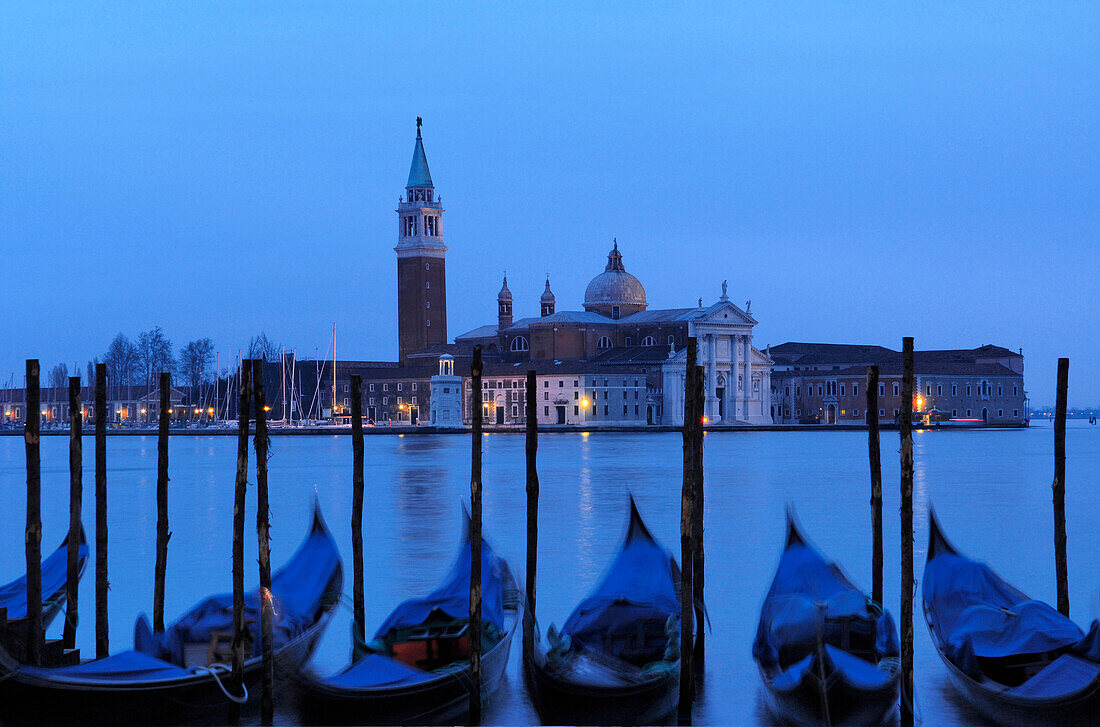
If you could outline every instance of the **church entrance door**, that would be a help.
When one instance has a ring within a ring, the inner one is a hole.
[[[651,405],[647,405],[647,424],[650,425],[654,424],[653,417],[653,408]]]
[[[376,422],[376,407],[370,406],[368,409],[368,422],[372,424]]]
[[[497,406],[495,409],[496,415],[495,419],[497,425],[504,425],[504,420],[505,410],[503,406]]]
[[[836,424],[836,408],[834,404],[829,404],[827,410],[827,424]]]
[[[410,407],[410,420],[412,425],[417,427],[419,419],[418,411],[418,407]]]
[[[562,425],[566,423],[566,406],[560,405],[556,406],[557,420],[556,424],[562,424]]]
[[[720,421],[725,421],[726,416],[725,415],[724,405],[725,395],[725,391],[724,387],[717,387],[715,391],[718,402],[718,413]]]

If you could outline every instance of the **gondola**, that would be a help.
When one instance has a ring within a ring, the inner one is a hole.
[[[792,516],[788,512],[786,545],[774,579],[765,599],[753,651],[763,682],[766,705],[773,715],[788,723],[808,726],[879,725],[894,713],[898,699],[900,670],[898,632],[890,615],[855,587],[836,565],[825,560],[800,532]]]
[[[469,520],[466,516],[461,546],[453,565],[443,583],[429,595],[402,602],[379,627],[370,642],[355,641],[352,663],[333,676],[304,673],[298,683],[302,721],[306,724],[444,724],[465,723],[469,714],[470,684],[468,627],[471,550]],[[512,637],[522,617],[522,595],[506,562],[482,539],[482,643],[481,672],[483,701],[492,694],[501,682],[507,664]]]
[[[530,627],[533,633],[533,648],[523,656],[525,675],[538,712],[545,724],[659,724],[667,721],[677,708],[680,661],[680,570],[673,556],[653,538],[631,497],[629,522],[623,546],[598,586],[573,611],[558,634],[552,624],[544,642],[532,614]]]
[[[68,667],[42,668],[20,664],[0,649],[0,721],[4,724],[173,724],[209,721],[225,723],[232,697],[242,700],[246,695],[232,695],[228,664],[232,657],[232,595],[208,597],[158,635],[152,632],[144,616],[140,617],[135,628],[135,649]],[[315,504],[310,531],[294,555],[272,578],[270,597],[274,619],[275,659],[277,675],[295,672],[308,659],[337,602],[342,585],[342,569],[336,545]],[[257,697],[262,665],[259,625],[259,590],[246,595],[245,622],[249,631],[246,640],[245,685],[250,696]]]
[[[944,537],[934,514],[930,512],[930,539],[923,581],[924,614],[933,641],[955,688],[982,714],[1001,725],[1100,725],[1100,622],[1094,621],[1088,634],[1047,604],[1034,600],[1001,579],[988,565],[972,560],[959,553]]]
[[[59,547],[41,563],[41,592],[43,596],[42,621],[43,629],[47,628],[65,604],[67,597],[67,567],[68,535]],[[26,585],[26,574],[0,587],[0,608],[5,609],[8,622],[24,618],[27,614]],[[78,558],[78,579],[82,576],[88,557],[88,548],[83,527],[79,529]]]

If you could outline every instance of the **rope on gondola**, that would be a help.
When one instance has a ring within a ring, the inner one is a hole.
[[[232,670],[228,665],[217,663],[208,666],[195,666],[190,669],[191,672],[197,674],[205,672],[211,675],[219,688],[228,699],[238,704],[243,704],[247,702],[249,697],[247,687],[242,684],[243,695],[239,697],[233,695],[226,689],[221,680],[219,674],[230,674]]]

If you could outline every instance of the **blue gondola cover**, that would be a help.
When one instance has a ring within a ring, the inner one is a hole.
[[[41,569],[41,591],[43,598],[47,599],[65,587],[67,580],[67,540],[43,561]],[[9,619],[24,618],[27,614],[26,591],[26,574],[5,585],[0,587],[0,607],[5,607]],[[82,540],[78,548],[78,557],[81,565],[87,560],[89,551],[87,543]]]

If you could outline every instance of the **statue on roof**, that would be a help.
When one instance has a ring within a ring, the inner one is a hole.
[[[751,299],[748,299],[746,303],[746,307],[745,311],[746,313],[751,315]]]
[[[721,300],[725,301],[728,300],[727,287],[727,280],[723,280],[721,287],[722,292],[721,296]]]

